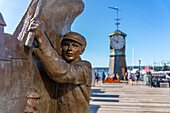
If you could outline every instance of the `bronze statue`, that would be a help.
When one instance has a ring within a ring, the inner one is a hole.
[[[81,35],[77,33],[73,32],[70,32],[64,35],[62,40],[61,43],[62,58],[61,59],[59,55],[54,48],[53,48],[48,40],[48,36],[46,35],[44,27],[42,22],[39,21],[34,19],[31,23],[29,29],[34,35],[38,44],[38,48],[35,48],[34,51],[35,55],[44,69],[47,74],[50,78],[58,83],[59,83],[58,89],[57,100],[58,106],[57,108],[58,112],[65,113],[89,113],[89,104],[91,85],[92,75],[92,71],[91,64],[87,61],[85,61],[81,60],[80,56],[84,51],[86,46],[86,42],[85,38]]]
[[[83,52],[86,45],[85,39],[79,33],[70,32],[72,23],[77,16],[83,11],[84,7],[84,3],[80,0],[31,0],[31,2],[20,22],[12,35],[4,33],[0,33],[0,37],[2,49],[0,49],[0,70],[0,87],[1,91],[0,96],[0,112],[5,113],[19,113],[28,112],[49,113],[53,113],[64,112],[69,113],[73,112],[78,113],[82,113],[89,112],[90,85],[91,83],[91,66],[89,62],[81,60],[80,56]],[[35,47],[31,48],[27,48],[25,45],[28,35],[28,30],[29,31],[36,35],[36,39],[38,44],[34,43]],[[30,25],[30,20],[35,17],[39,20],[43,21],[45,27],[39,26],[41,22],[33,19]],[[37,21],[36,27],[44,28],[47,30],[42,30],[38,28],[32,28]],[[70,47],[75,48],[70,51]],[[4,25],[0,27],[4,27],[5,24],[1,24]]]

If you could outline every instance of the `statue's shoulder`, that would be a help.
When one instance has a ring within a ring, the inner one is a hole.
[[[85,60],[82,60],[81,57],[79,57],[74,61],[72,63],[73,65],[77,65],[90,68],[91,70],[92,68],[92,66],[90,62]]]
[[[85,60],[82,60],[81,62],[82,64],[88,66],[86,67],[92,68],[92,66],[90,62]]]

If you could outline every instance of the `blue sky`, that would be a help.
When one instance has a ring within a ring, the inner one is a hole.
[[[113,10],[108,8],[109,6],[114,7],[116,6],[121,9],[119,17],[121,18],[121,24],[119,30],[127,34],[126,41],[126,57],[127,65],[132,65],[132,48],[134,48],[134,64],[138,66],[138,60],[141,59],[141,65],[153,65],[155,61],[159,66],[162,60],[170,60],[170,34],[169,36],[170,30],[170,0],[83,0],[85,4],[85,8],[83,13],[78,17],[77,17],[72,26],[72,31],[78,32],[85,36],[87,40],[87,47],[85,52],[82,56],[82,58],[87,60],[91,62],[93,67],[109,67],[109,58],[110,52],[109,43],[109,39],[108,35],[116,30],[116,26],[114,24],[114,18],[116,18],[116,12]],[[12,34],[12,33],[16,27],[25,11],[30,1],[31,0],[0,0],[0,12],[2,13],[7,24],[7,26],[4,32]]]

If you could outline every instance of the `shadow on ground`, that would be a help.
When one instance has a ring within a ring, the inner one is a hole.
[[[101,91],[101,89],[91,89],[91,95],[94,93],[106,93],[103,91]]]
[[[97,112],[100,107],[100,105],[91,105],[89,106],[90,112],[91,113],[97,113]]]
[[[118,100],[112,99],[114,100],[110,99],[106,99],[109,98],[119,98],[119,95],[101,95],[95,94],[91,94],[91,99],[92,101],[99,102],[119,102],[119,100]],[[97,99],[92,99],[94,97],[100,97]],[[100,99],[101,98],[103,99]]]
[[[100,103],[105,102],[119,102],[119,100],[115,100],[115,98],[119,98],[119,95],[108,95],[104,94],[105,92],[106,91],[101,91],[101,89],[92,89],[91,92],[91,96],[90,101],[95,102],[102,102]],[[101,106],[99,105],[90,104],[89,109],[90,109],[90,113],[96,113]]]
[[[102,97],[115,98],[119,98],[119,95],[103,95],[91,94],[91,97]]]
[[[105,99],[93,99],[93,101],[100,102],[119,102],[119,100],[115,100]]]
[[[119,98],[119,95],[104,95],[105,91],[101,91],[101,89],[91,89],[91,97],[95,97],[108,98]]]

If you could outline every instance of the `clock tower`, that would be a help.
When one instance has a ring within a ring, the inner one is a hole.
[[[109,35],[110,39],[110,61],[108,74],[112,75],[118,73],[120,77],[121,80],[127,70],[125,56],[125,40],[126,34],[118,30],[116,30],[116,31],[112,33]]]
[[[116,7],[110,7],[108,8],[116,10],[117,14],[117,19],[115,19],[116,21],[115,25],[117,26],[117,30],[114,32],[110,34],[109,33],[110,41],[110,59],[109,68],[108,75],[109,73],[111,77],[113,74],[117,74],[118,73],[120,77],[121,80],[124,76],[125,72],[127,72],[126,62],[125,57],[125,40],[126,34],[122,32],[119,30],[118,29],[118,28],[120,24],[119,21],[121,20],[118,18],[118,14],[120,10]]]

